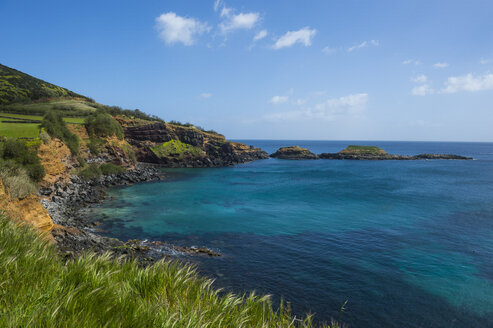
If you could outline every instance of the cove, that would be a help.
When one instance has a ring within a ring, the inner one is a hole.
[[[204,245],[225,254],[220,258],[197,258],[199,271],[216,279],[216,286],[239,292],[254,290],[273,295],[275,302],[282,298],[291,303],[294,314],[315,313],[317,321],[327,321],[339,315],[339,307],[348,300],[342,320],[352,327],[378,326],[383,327],[493,327],[493,143],[444,143],[372,142],[391,153],[411,155],[421,153],[451,153],[474,157],[475,161],[335,161],[329,160],[291,161],[272,159],[258,161],[233,167],[208,169],[164,169],[168,176],[167,182],[143,184],[109,190],[110,199],[92,210],[93,215],[103,221],[102,228],[107,235],[121,239],[140,239],[163,240],[180,245]],[[297,144],[316,153],[337,151],[347,146],[349,142],[307,141],[249,141],[245,142],[273,153],[278,147]]]

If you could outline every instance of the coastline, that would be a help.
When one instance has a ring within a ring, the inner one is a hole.
[[[87,210],[103,201],[107,198],[106,189],[112,187],[123,187],[141,183],[164,182],[166,175],[155,165],[144,163],[138,163],[135,169],[122,173],[99,177],[95,179],[86,181],[77,176],[71,176],[69,184],[56,183],[50,188],[44,188],[39,191],[42,206],[47,210],[55,225],[52,231],[53,238],[60,253],[66,258],[73,258],[88,250],[99,254],[110,252],[114,257],[123,256],[131,259],[135,259],[141,264],[146,265],[161,259],[173,256],[189,254],[194,255],[198,254],[212,256],[219,256],[221,255],[205,247],[182,247],[169,244],[164,241],[131,240],[127,241],[103,236],[98,228],[99,221],[88,217]]]

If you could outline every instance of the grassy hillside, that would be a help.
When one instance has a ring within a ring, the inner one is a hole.
[[[97,257],[89,254],[65,263],[57,254],[55,248],[27,225],[17,226],[11,221],[0,216],[0,312],[0,326],[7,327],[212,327],[313,327],[309,318],[304,321],[291,317],[285,306],[275,312],[268,297],[259,297],[254,295],[236,296],[232,294],[219,295],[218,291],[211,287],[212,281],[198,276],[192,267],[178,263],[160,262],[150,267],[140,268],[136,263],[112,260],[107,256]]]
[[[90,99],[66,89],[44,81],[9,67],[0,64],[0,103],[6,104],[16,102],[27,102],[36,101],[45,98],[78,98],[89,101]]]

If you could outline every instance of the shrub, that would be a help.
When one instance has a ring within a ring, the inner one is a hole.
[[[42,142],[43,141],[39,138],[36,138],[34,139],[25,140],[27,141],[25,143],[28,148],[34,149],[38,150],[40,146]]]
[[[43,129],[42,130],[39,135],[40,139],[42,140],[44,144],[49,144],[51,140],[51,138],[47,132]]]
[[[104,163],[100,165],[96,164],[89,164],[79,170],[78,175],[85,180],[90,180],[95,179],[103,175],[111,175],[125,172],[126,170],[122,167],[119,166],[112,163]]]
[[[106,142],[105,140],[92,137],[91,137],[88,144],[87,145],[91,154],[96,155],[98,155],[100,152],[102,146],[106,144]]]
[[[115,136],[122,140],[124,136],[123,129],[119,123],[111,116],[108,114],[99,112],[95,114],[87,117],[85,123],[86,128],[88,133],[90,137],[108,137]]]
[[[82,179],[87,180],[91,180],[99,177],[103,174],[102,173],[98,165],[96,164],[89,164],[79,170],[78,174]]]
[[[30,178],[25,169],[21,168],[18,164],[12,161],[0,161],[0,177],[5,187],[8,191],[12,199],[21,199],[27,197],[28,195],[36,193],[37,189],[36,185]]]
[[[126,171],[123,167],[116,165],[112,163],[105,163],[100,165],[100,170],[103,175],[110,175],[122,173]]]
[[[143,112],[138,109],[133,110],[125,109],[120,108],[122,107],[114,106],[107,106],[99,104],[94,104],[97,109],[102,112],[105,113],[109,114],[113,116],[121,115],[123,116],[132,117],[148,121],[155,121],[164,122],[163,120],[155,115],[149,115]]]
[[[187,123],[183,123],[179,121],[173,120],[172,120],[168,122],[169,124],[174,125],[186,127],[194,127],[194,125],[188,122]]]
[[[42,126],[51,137],[55,137],[63,141],[67,146],[70,150],[73,155],[78,154],[79,145],[79,141],[78,137],[69,130],[63,118],[59,113],[52,111],[48,111],[44,117],[42,122]]]
[[[135,165],[137,162],[137,158],[135,152],[132,147],[128,144],[123,144],[122,147],[123,152],[124,150],[125,155],[129,157],[130,161]]]
[[[39,182],[44,178],[45,174],[45,170],[41,163],[39,158],[35,149],[28,147],[24,141],[16,139],[9,138],[0,143],[0,159],[14,163],[19,167],[21,167],[26,171],[28,176],[35,182]]]

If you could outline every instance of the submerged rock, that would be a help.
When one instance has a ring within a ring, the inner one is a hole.
[[[297,146],[291,146],[287,147],[283,147],[279,148],[276,152],[270,155],[271,157],[281,159],[297,160],[310,159],[318,159],[319,157],[315,154],[314,154],[310,151],[308,149]]]

